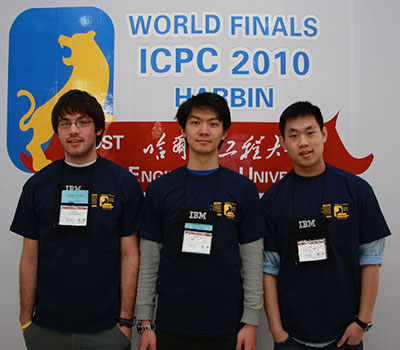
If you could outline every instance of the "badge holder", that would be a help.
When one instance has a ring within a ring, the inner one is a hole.
[[[54,227],[63,227],[86,228],[88,225],[90,198],[90,186],[87,185],[66,184],[58,186],[56,199],[55,218]]]
[[[210,210],[205,211],[203,210],[196,210],[182,209],[181,214],[181,238],[179,241],[179,252],[185,254],[196,254],[208,256],[212,254],[213,241],[213,237],[215,233],[215,228],[217,221],[217,213]]]
[[[297,219],[289,221],[289,230],[292,252],[292,256],[296,265],[300,263],[310,262],[323,261],[328,259],[328,234],[326,217],[323,215],[318,217],[305,219]]]

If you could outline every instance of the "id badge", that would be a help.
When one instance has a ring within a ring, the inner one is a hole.
[[[318,239],[303,240],[297,241],[298,252],[299,262],[317,261],[322,260],[327,260],[327,249],[326,238]]]
[[[182,242],[180,251],[183,253],[195,254],[210,255],[212,251],[212,244],[217,215],[214,211],[188,210],[182,210],[182,224],[183,228],[182,233]]]
[[[322,261],[328,259],[328,236],[326,218],[325,216],[311,218],[290,220],[289,223],[289,231],[292,248],[292,252],[293,258],[296,264],[300,263]]]
[[[87,226],[88,210],[88,206],[79,206],[61,205],[60,208],[59,222],[57,223],[61,226]]]
[[[88,223],[90,191],[88,185],[61,185],[59,189],[57,204],[58,209],[57,222],[57,226],[76,227],[87,227]]]

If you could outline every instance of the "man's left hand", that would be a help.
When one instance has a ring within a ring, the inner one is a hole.
[[[256,331],[257,327],[253,325],[245,324],[243,328],[238,332],[236,350],[256,350]]]
[[[338,348],[339,347],[346,343],[349,345],[353,345],[351,346],[357,345],[361,342],[365,332],[359,325],[354,322],[352,322],[347,328],[345,332],[342,337],[337,344]]]
[[[129,341],[132,341],[132,328],[117,325],[123,334],[127,337]]]

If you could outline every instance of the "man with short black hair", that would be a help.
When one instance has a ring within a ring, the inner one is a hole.
[[[64,150],[65,159],[54,162],[31,177],[24,186],[11,227],[12,231],[24,237],[20,266],[20,319],[26,345],[29,350],[72,349],[130,349],[139,260],[138,239],[136,232],[139,227],[139,218],[143,195],[137,179],[125,169],[97,155],[96,147],[100,142],[105,126],[104,111],[95,98],[84,91],[72,90],[60,97],[53,110],[52,124]]]
[[[265,239],[264,268],[264,303],[276,350],[337,349],[363,349],[362,337],[371,326],[372,314],[378,290],[379,268],[382,262],[385,239],[390,233],[372,189],[368,183],[359,177],[325,163],[323,158],[324,144],[328,137],[320,109],[308,102],[297,102],[285,109],[280,118],[281,145],[288,153],[293,163],[293,170],[266,191],[261,200],[267,224],[267,235]]]
[[[228,132],[231,121],[229,108],[224,98],[216,94],[205,92],[192,97],[180,106],[176,116],[189,149],[189,163],[161,177],[149,184],[145,197],[144,224],[140,234],[141,260],[139,276],[137,306],[138,330],[141,335],[139,350],[195,350],[199,349],[216,350],[256,350],[256,330],[262,305],[262,263],[264,226],[257,188],[250,180],[239,174],[219,165],[218,151]],[[156,294],[158,298],[155,331],[152,323]]]

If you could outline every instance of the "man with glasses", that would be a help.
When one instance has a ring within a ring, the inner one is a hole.
[[[63,148],[65,158],[54,162],[31,177],[24,186],[11,227],[12,231],[24,237],[20,266],[20,319],[27,349],[130,349],[139,259],[137,231],[143,195],[138,181],[132,174],[113,163],[97,155],[96,146],[100,143],[105,127],[104,111],[96,99],[85,91],[71,90],[59,98],[52,112],[52,124]]]

